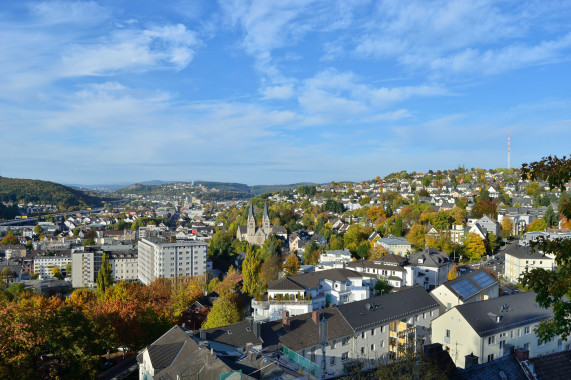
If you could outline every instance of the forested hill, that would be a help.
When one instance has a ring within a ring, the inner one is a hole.
[[[0,201],[4,202],[25,203],[32,202],[32,203],[56,205],[62,209],[75,208],[80,208],[88,206],[102,206],[102,199],[88,194],[82,191],[52,182],[39,180],[21,179],[0,177]]]
[[[188,182],[168,183],[156,185],[145,185],[138,183],[115,191],[116,194],[125,195],[129,194],[144,195],[153,195],[180,196],[184,194],[189,194],[189,191],[196,191],[196,195],[204,200],[213,201],[239,199],[247,199],[260,194],[294,189],[301,185],[308,185],[308,183],[301,183],[285,185],[263,185],[249,186],[245,184],[205,181],[195,181],[194,186]]]

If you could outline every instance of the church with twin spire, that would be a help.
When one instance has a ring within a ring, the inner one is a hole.
[[[273,231],[270,222],[268,211],[267,201],[266,201],[262,218],[262,225],[257,227],[256,221],[254,217],[254,213],[253,204],[251,200],[249,207],[249,212],[248,216],[247,225],[242,225],[238,227],[237,234],[237,239],[244,241],[248,241],[251,245],[252,244],[262,245],[269,236]]]

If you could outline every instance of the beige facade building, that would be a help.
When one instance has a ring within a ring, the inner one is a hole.
[[[483,301],[468,303],[453,308],[432,321],[432,343],[440,343],[448,350],[453,361],[460,368],[466,368],[466,360],[473,360],[480,364],[494,360],[510,354],[511,349],[516,349],[529,352],[530,358],[563,350],[560,337],[545,343],[540,343],[534,331],[539,322],[553,317],[553,310],[539,307],[535,300],[536,294],[532,292],[527,292]]]
[[[530,246],[522,245],[515,243],[508,246],[505,250],[505,256],[504,277],[508,280],[514,283],[518,283],[520,275],[528,269],[530,270],[540,268],[547,270],[551,270],[555,269],[555,264],[553,256],[544,255],[538,251],[534,251]]]

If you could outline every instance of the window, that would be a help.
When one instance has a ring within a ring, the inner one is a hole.
[[[380,345],[380,347],[385,347],[385,343],[384,340],[381,340]]]
[[[488,362],[493,361],[494,359],[494,354],[489,354],[488,357]]]
[[[365,353],[365,347],[361,347],[361,351],[360,349],[361,353],[361,355],[364,355]]]
[[[332,367],[335,363],[335,359],[336,359],[335,357],[331,357],[330,360],[330,364]]]
[[[530,326],[526,326],[525,328],[524,326],[524,333],[525,335],[530,334]]]
[[[488,337],[488,344],[490,345],[495,344],[495,336],[492,336]]]
[[[521,329],[518,329],[517,332],[517,336],[520,337],[521,335]]]
[[[375,328],[371,329],[371,336],[374,336],[375,334],[375,329],[373,329]]]
[[[430,316],[433,317],[434,315],[434,310],[431,310],[430,312]]]
[[[336,343],[336,342],[337,341],[333,340],[331,345],[331,349],[335,349]]]
[[[529,343],[525,343],[524,346],[524,350],[529,350]]]
[[[446,337],[449,338],[450,338],[450,335],[451,333],[449,329],[447,329],[446,332]]]
[[[420,315],[416,315],[416,322],[419,322],[420,318]]]
[[[349,338],[343,338],[342,343],[343,346],[348,344],[349,342]]]
[[[375,345],[373,344],[372,343],[370,348],[371,352],[374,352],[375,348]]]
[[[343,352],[345,353],[342,353],[341,359],[343,360],[347,360],[348,358],[348,352]]]
[[[503,349],[505,344],[505,340],[501,340],[499,343],[499,348],[502,349]]]
[[[366,339],[366,332],[363,331],[362,334],[362,339]]]

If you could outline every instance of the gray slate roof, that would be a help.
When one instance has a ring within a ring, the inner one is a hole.
[[[369,261],[364,259],[360,259],[346,264],[346,266],[352,269],[367,268],[382,270],[402,272],[406,272],[406,269],[400,266],[394,265],[389,265],[377,264],[374,262]]]
[[[530,246],[524,246],[516,244],[510,244],[504,251],[505,255],[509,255],[515,257],[519,259],[524,259],[528,258],[531,260],[537,260],[546,259],[552,260],[548,257],[546,257],[537,250],[533,251]]]
[[[448,255],[433,248],[429,248],[422,251],[412,254],[409,260],[410,264],[418,266],[431,267],[440,267],[446,265],[451,261]],[[420,258],[424,260],[423,263],[419,263]]]
[[[501,380],[500,371],[502,371],[506,376],[506,380],[515,380],[526,379],[525,375],[522,369],[514,355],[508,355],[501,358],[482,364],[458,371],[456,376],[451,377],[456,380]]]
[[[222,343],[236,347],[244,347],[249,343],[256,345],[260,345],[263,343],[261,339],[255,335],[250,321],[246,320],[244,321],[229,325],[205,330],[206,334],[206,340]]]
[[[277,333],[281,334],[279,341],[285,346],[295,351],[313,347],[320,343],[320,324],[316,324],[312,319],[312,313],[306,313],[290,318],[290,331],[287,332],[283,329],[281,321],[270,322],[277,328]],[[353,335],[353,331],[351,327],[337,309],[329,308],[317,312],[320,321],[323,316],[327,319],[328,335],[329,341],[337,339]]]
[[[546,309],[540,307],[535,300],[536,294],[533,292],[526,292],[522,293],[456,306],[457,310],[466,320],[481,338],[498,332],[515,328],[550,318],[553,316],[552,308]],[[495,316],[500,316],[500,321],[496,322]]]
[[[412,244],[405,239],[403,238],[382,238],[377,240],[377,241],[388,245],[405,245],[412,246]]]
[[[439,307],[439,303],[420,286],[415,286],[406,290],[379,296],[338,306],[337,309],[353,329],[357,331],[369,328],[372,326],[406,317]],[[371,309],[366,306],[371,305],[377,306]]]
[[[199,374],[201,379],[214,380],[218,380],[221,373],[228,373],[232,369],[215,356],[211,356],[208,349],[200,349],[197,343],[192,340],[182,328],[178,326],[174,326],[156,341],[147,347],[148,352],[155,372],[154,380],[169,380],[176,379],[178,374],[183,378],[190,378]],[[140,363],[143,356],[141,353],[137,358]]]

